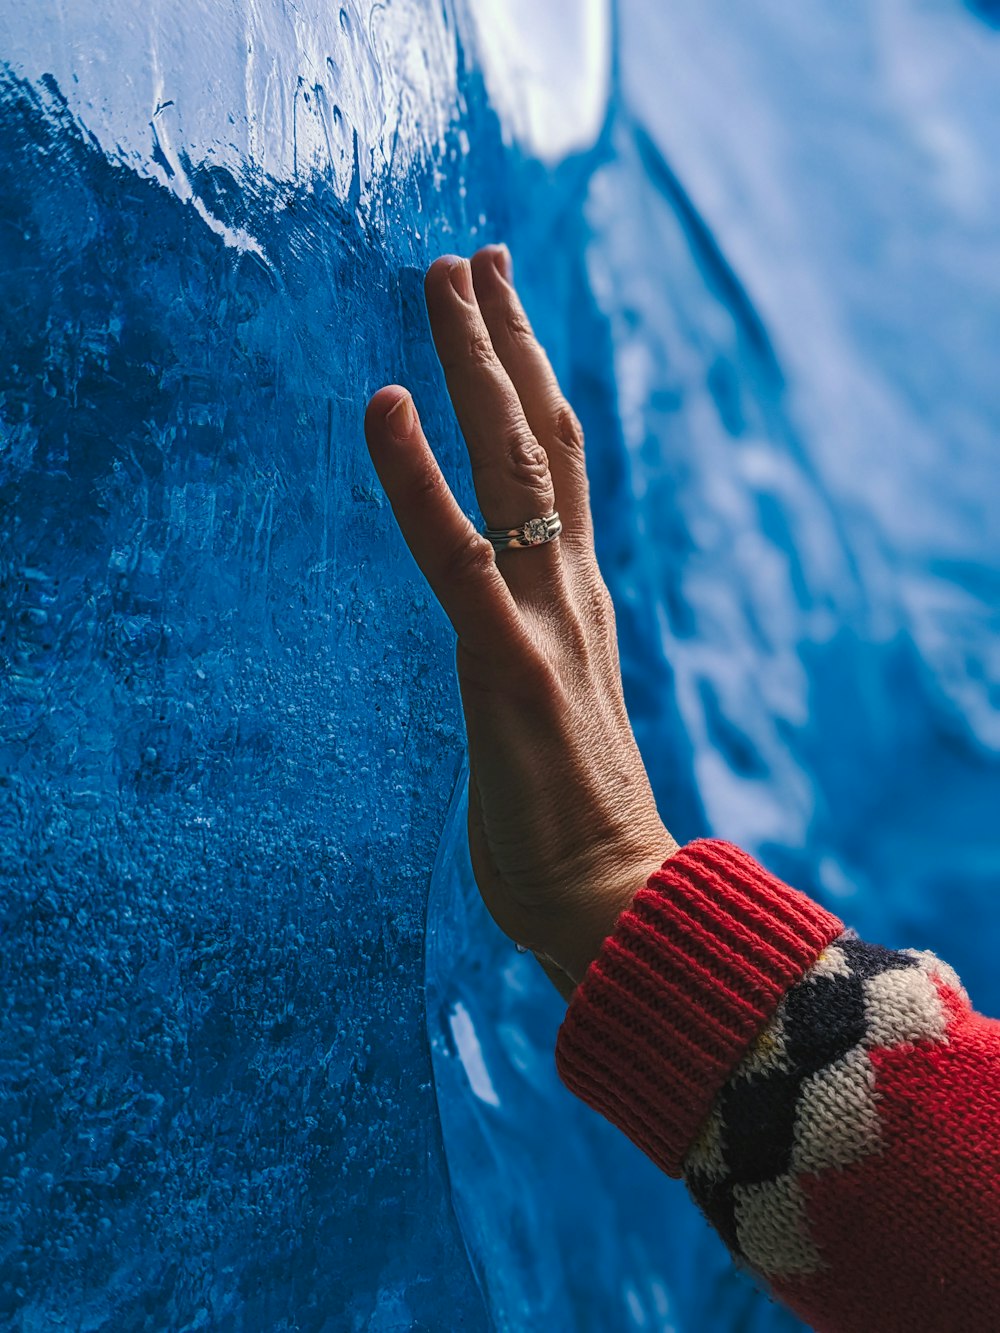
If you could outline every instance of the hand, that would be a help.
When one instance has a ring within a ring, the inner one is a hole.
[[[564,533],[549,544],[497,553],[460,509],[438,467],[406,389],[382,387],[369,402],[364,426],[371,455],[407,544],[457,632],[457,667],[470,751],[469,836],[473,871],[486,906],[504,933],[532,950],[567,999],[636,890],[678,847],[660,820],[624,706],[612,603],[595,559],[581,429],[526,318],[510,279],[509,255],[504,247],[488,247],[469,261],[444,256],[426,273],[425,292],[435,345],[470,456],[476,493],[487,526],[506,529],[558,509]]]

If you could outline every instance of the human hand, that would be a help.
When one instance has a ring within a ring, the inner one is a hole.
[[[512,283],[506,247],[487,247],[468,261],[445,255],[430,267],[424,284],[433,337],[471,460],[477,498],[487,526],[506,529],[558,509],[563,534],[551,543],[497,553],[462,512],[439,469],[406,389],[388,385],[373,395],[364,418],[367,445],[405,540],[457,632],[457,670],[470,745],[469,836],[473,870],[486,907],[505,934],[531,949],[567,999],[635,892],[678,846],[661,822],[625,710],[612,605],[595,557],[581,429],[526,318]]]

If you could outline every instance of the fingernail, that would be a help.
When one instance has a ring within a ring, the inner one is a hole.
[[[508,283],[512,283],[512,258],[509,249],[505,244],[501,244],[494,250],[494,264],[503,279]]]
[[[398,439],[403,440],[408,439],[413,431],[415,423],[415,414],[412,399],[409,394],[404,394],[386,414],[385,419],[393,436]]]
[[[455,290],[464,301],[471,302],[475,300],[471,271],[467,262],[462,259],[456,259],[449,268],[449,278]]]

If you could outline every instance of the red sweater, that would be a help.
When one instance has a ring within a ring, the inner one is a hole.
[[[739,1263],[764,1280],[772,1293],[820,1333],[996,1333],[1000,1328],[1000,1023],[974,1013],[956,974],[930,952],[895,951],[862,942],[827,910],[771,875],[745,853],[723,841],[699,839],[668,860],[620,917],[572,998],[556,1044],[557,1069],[568,1087],[619,1127],[669,1175],[682,1178]]]

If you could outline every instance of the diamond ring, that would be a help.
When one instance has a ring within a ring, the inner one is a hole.
[[[488,538],[497,552],[510,548],[517,549],[540,545],[552,541],[558,537],[562,530],[562,523],[557,512],[553,511],[550,515],[530,519],[518,527],[507,529],[498,529],[484,528],[481,533]]]

